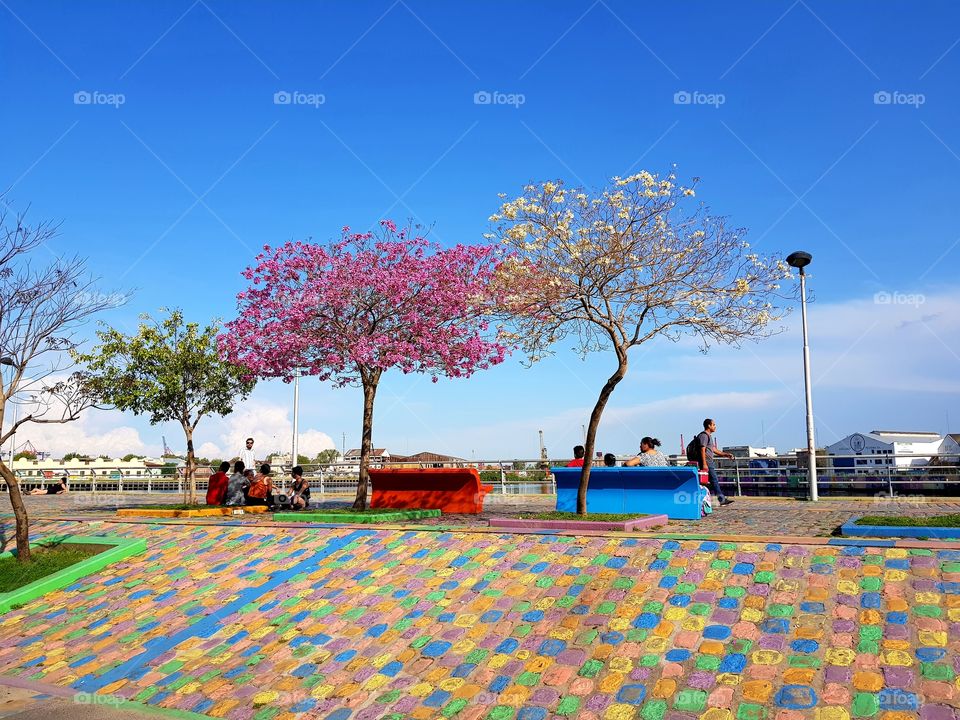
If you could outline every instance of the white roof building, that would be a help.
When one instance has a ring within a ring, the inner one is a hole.
[[[724,447],[724,450],[730,453],[736,458],[763,458],[776,457],[777,453],[775,447],[771,446],[763,447],[757,447],[749,446],[730,446]]]
[[[834,456],[832,463],[834,468],[846,468],[868,470],[878,467],[903,468],[927,465],[931,461],[931,457],[943,452],[944,438],[939,433],[929,432],[895,431],[875,430],[867,433],[854,433],[826,447],[829,455]]]

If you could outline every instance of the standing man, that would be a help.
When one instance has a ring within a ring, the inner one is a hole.
[[[240,451],[239,456],[239,460],[243,462],[245,468],[249,469],[257,467],[253,448],[254,444],[254,440],[252,437],[248,437],[245,442],[245,448]]]
[[[713,447],[712,435],[716,429],[716,425],[713,419],[708,418],[703,421],[704,431],[697,436],[700,449],[699,469],[708,471],[711,488],[722,505],[732,504],[733,500],[725,497],[719,483],[714,460],[715,456],[733,459],[733,455]]]

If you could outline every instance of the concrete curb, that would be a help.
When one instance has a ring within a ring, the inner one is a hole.
[[[212,507],[187,510],[177,509],[166,510],[158,509],[123,508],[116,510],[116,517],[157,517],[162,518],[235,516],[249,514],[259,514],[268,512],[268,508],[264,506],[230,506],[228,507]]]
[[[31,548],[37,547],[45,542],[54,541],[70,544],[109,545],[113,547],[78,563],[9,592],[0,594],[0,614],[6,613],[12,606],[24,604],[55,590],[68,586],[77,580],[100,570],[108,565],[146,551],[146,540],[115,536],[84,536],[68,535],[50,537],[31,543]],[[12,557],[14,552],[0,553],[0,557]]]
[[[489,527],[517,529],[522,530],[526,529],[541,530],[545,529],[556,530],[600,530],[628,532],[667,524],[669,518],[664,514],[658,514],[621,521],[560,520],[527,519],[503,517],[494,517],[489,520]]]
[[[901,526],[867,525],[856,525],[857,516],[842,525],[840,530],[843,536],[848,537],[912,538],[922,538],[939,540],[960,539],[960,527]]]

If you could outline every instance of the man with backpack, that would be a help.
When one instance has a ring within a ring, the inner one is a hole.
[[[708,418],[703,421],[704,431],[700,433],[688,444],[686,449],[688,462],[696,463],[699,469],[707,471],[712,491],[717,497],[721,505],[729,505],[734,501],[726,497],[721,489],[714,462],[715,457],[733,458],[733,455],[713,447],[712,436],[716,429],[716,425],[713,419]]]

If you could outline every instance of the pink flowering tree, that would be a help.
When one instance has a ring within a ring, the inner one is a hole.
[[[446,377],[469,377],[473,372],[502,362],[509,348],[487,321],[493,303],[492,290],[500,258],[493,246],[457,246],[444,249],[388,221],[381,222],[380,233],[354,233],[343,227],[341,240],[326,245],[292,241],[274,249],[267,245],[243,275],[251,285],[238,295],[238,318],[228,323],[219,344],[232,360],[246,367],[252,376],[291,380],[295,371],[332,381],[335,386],[358,385],[363,388],[363,405],[360,475],[354,508],[365,509],[367,501],[375,395],[383,372],[391,368]]]

